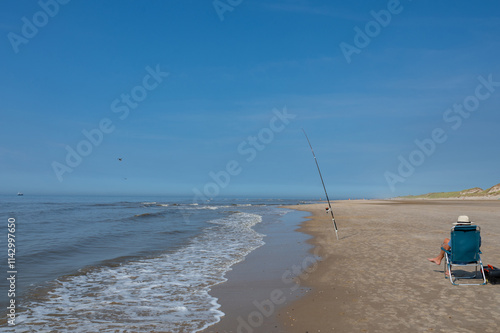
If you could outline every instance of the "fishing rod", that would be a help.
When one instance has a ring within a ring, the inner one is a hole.
[[[339,240],[338,233],[338,231],[333,212],[329,198],[327,192],[323,179],[316,157],[311,144],[306,133],[304,129],[302,129],[311,149],[314,158],[319,174],[325,193],[329,207],[329,210],[331,214],[333,226],[334,226],[336,236],[337,240]]]

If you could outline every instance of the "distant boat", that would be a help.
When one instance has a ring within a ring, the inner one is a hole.
[[[16,194],[19,196],[23,196],[23,193],[19,192]]]

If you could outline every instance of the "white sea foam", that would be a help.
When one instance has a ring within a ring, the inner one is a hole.
[[[203,209],[216,210],[225,206],[200,206],[199,209]]]
[[[232,205],[213,205],[215,206],[206,205],[197,207],[197,209],[206,209],[215,210],[225,208],[245,207],[250,207],[253,205],[251,204],[234,204]]]
[[[189,332],[197,332],[219,321],[223,314],[219,309],[217,299],[209,295],[210,287],[225,281],[224,275],[236,263],[242,260],[251,251],[264,244],[263,235],[256,232],[251,228],[262,220],[259,215],[244,213],[235,213],[227,218],[210,221],[212,225],[184,247],[175,252],[154,258],[129,262],[116,267],[107,267],[97,268],[81,275],[61,278],[47,295],[41,299],[24,305],[25,311],[20,312],[15,332],[136,332],[140,331]]]

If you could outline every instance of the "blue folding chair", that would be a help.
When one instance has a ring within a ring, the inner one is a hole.
[[[482,285],[486,284],[486,279],[482,262],[480,256],[481,253],[480,248],[481,243],[480,232],[480,227],[473,225],[456,225],[451,230],[451,250],[447,250],[442,248],[445,252],[446,258],[446,270],[448,271],[450,282],[454,285]],[[475,271],[473,275],[468,274],[464,276],[453,274],[452,270],[455,266],[462,267],[473,266],[475,267]],[[457,283],[457,280],[462,279],[476,279],[478,276],[478,268],[479,266],[483,283]]]

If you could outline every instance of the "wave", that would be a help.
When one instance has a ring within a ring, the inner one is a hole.
[[[216,299],[209,294],[211,287],[226,280],[224,276],[234,264],[243,260],[247,254],[264,244],[262,235],[253,230],[253,226],[263,220],[260,215],[238,212],[222,218],[209,221],[211,225],[187,244],[173,252],[156,257],[117,263],[103,267],[93,267],[73,275],[66,276],[54,281],[52,287],[43,294],[23,302],[23,308],[19,309],[17,332],[47,331],[68,332],[98,332],[156,331],[197,332],[219,321],[222,314]]]
[[[152,217],[159,214],[160,213],[141,213],[143,214],[137,214],[133,216],[135,217]]]
[[[168,213],[164,211],[151,211],[153,212],[148,212],[144,213],[136,214],[135,215],[130,217],[129,219],[135,220],[142,219],[146,219],[158,217],[162,217],[166,215]]]

